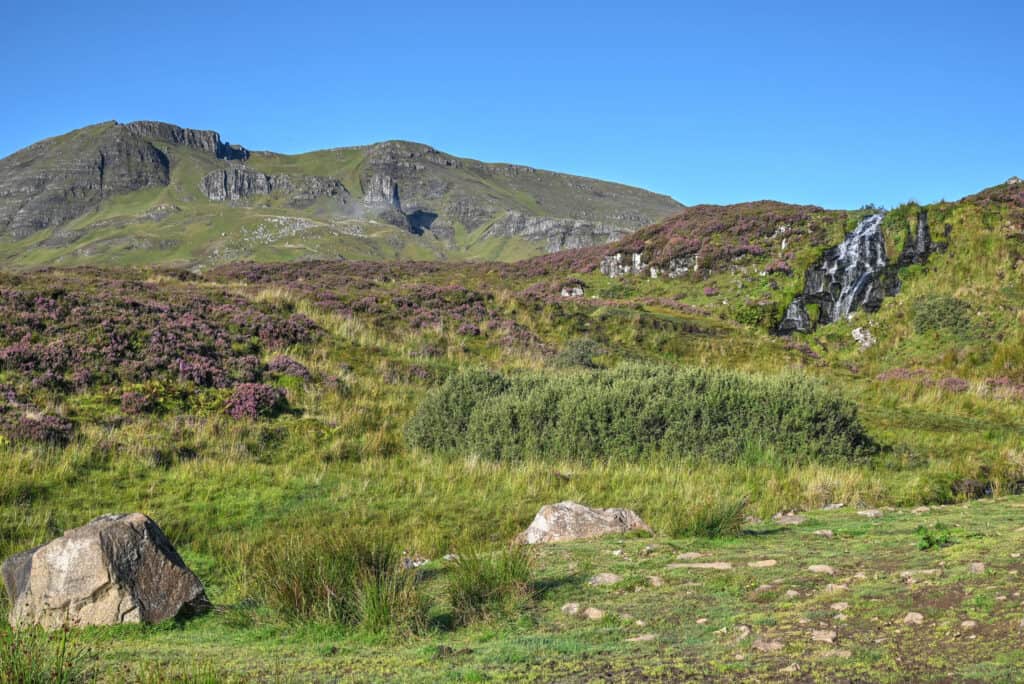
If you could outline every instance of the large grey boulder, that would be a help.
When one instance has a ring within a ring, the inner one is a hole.
[[[528,529],[518,535],[516,542],[530,544],[569,541],[596,537],[609,534],[623,534],[633,530],[653,531],[633,510],[617,508],[597,509],[569,501],[543,506],[537,514]]]
[[[36,624],[50,630],[66,626],[109,625],[128,623],[153,623],[180,616],[190,616],[210,607],[202,583],[188,568],[155,522],[141,513],[104,515],[44,545],[15,555],[5,561],[0,569],[12,607],[9,620],[14,628]]]

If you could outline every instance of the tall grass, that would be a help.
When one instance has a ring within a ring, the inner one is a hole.
[[[297,533],[266,541],[254,551],[249,562],[252,583],[260,597],[269,608],[286,619],[340,623],[358,627],[372,633],[414,631],[425,625],[426,605],[418,590],[415,573],[402,567],[401,556],[393,542],[384,538],[333,530]]]
[[[5,625],[0,630],[0,684],[74,684],[88,681],[92,663],[92,655],[88,650],[78,647],[72,640],[70,630],[64,629],[49,633],[36,629],[14,631]]]
[[[485,554],[476,549],[465,550],[459,555],[449,572],[448,596],[456,624],[466,624],[498,614],[506,614],[520,607],[531,595],[532,568],[530,551],[527,547],[515,546],[493,553]]]
[[[859,460],[876,449],[859,420],[855,405],[833,390],[803,375],[753,375],[712,368],[681,368],[651,365],[623,365],[611,370],[562,373],[526,373],[508,378],[484,371],[469,371],[453,377],[425,399],[409,424],[407,436],[414,445],[434,451],[464,451],[492,459],[515,460],[536,457],[600,460],[630,459],[657,454],[673,457],[703,456],[728,462],[753,449],[769,449],[789,459],[839,461]]]

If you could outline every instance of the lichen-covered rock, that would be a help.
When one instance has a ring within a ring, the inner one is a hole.
[[[542,507],[527,530],[517,536],[517,542],[528,544],[559,542],[590,538],[611,534],[622,534],[635,530],[651,532],[651,528],[632,510],[617,508],[600,509],[592,508],[570,501],[566,501]]]
[[[42,546],[17,554],[6,560],[0,569],[12,605],[9,621],[16,628],[37,624],[49,630],[67,626],[108,625],[127,623],[154,623],[175,617],[196,614],[210,607],[201,581],[190,571],[156,523],[141,513],[104,515]]]

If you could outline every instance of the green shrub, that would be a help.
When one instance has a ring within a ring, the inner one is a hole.
[[[416,574],[402,567],[401,556],[394,543],[387,539],[361,537],[354,534],[319,533],[312,537],[306,533],[284,536],[266,543],[254,553],[249,563],[252,581],[264,602],[271,610],[288,619],[342,623],[359,627],[371,632],[415,631],[425,623],[426,607],[416,584]]]
[[[48,633],[34,628],[15,632],[5,625],[0,630],[0,684],[69,684],[88,681],[92,656],[87,650],[76,647],[72,642],[69,629]]]
[[[875,449],[859,421],[855,405],[824,385],[800,375],[762,376],[709,368],[683,368],[649,365],[624,365],[611,370],[521,374],[503,382],[493,380],[490,387],[505,389],[485,395],[450,397],[466,384],[457,381],[445,385],[422,405],[413,420],[418,430],[409,432],[413,444],[429,450],[471,452],[490,459],[521,459],[531,457],[583,459],[637,458],[654,454],[676,457],[701,456],[730,460],[757,447],[799,459],[834,460],[864,457]],[[455,416],[436,410],[436,406],[462,402]],[[419,435],[445,435],[445,442],[438,439],[419,439]]]
[[[918,334],[925,334],[931,332],[943,332],[963,337],[972,335],[975,331],[973,311],[969,304],[954,297],[943,295],[930,294],[917,297],[911,301],[911,316],[914,329]]]
[[[515,546],[492,554],[482,554],[474,550],[461,553],[454,563],[449,574],[448,595],[452,608],[455,622],[462,625],[497,614],[506,614],[519,607],[531,595],[532,560],[528,546]]]
[[[604,353],[600,345],[589,338],[573,339],[551,359],[551,365],[556,368],[588,368],[593,369],[598,367],[593,358]]]
[[[459,444],[460,437],[466,431],[473,408],[485,398],[499,395],[507,389],[508,381],[499,374],[484,370],[474,369],[451,375],[442,386],[430,392],[408,424],[406,430],[407,439],[413,444],[429,450],[441,451],[455,449]]]
[[[931,527],[919,526],[916,531],[918,538],[918,550],[926,550],[937,547],[944,547],[953,543],[951,533],[948,527],[942,523],[938,523]]]

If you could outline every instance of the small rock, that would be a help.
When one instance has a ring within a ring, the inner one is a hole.
[[[776,652],[782,650],[784,647],[783,643],[777,640],[770,640],[759,638],[754,641],[752,646],[756,650],[764,652]]]
[[[844,613],[837,613],[834,617],[834,621],[845,622],[848,618],[848,616]]]
[[[817,536],[825,537],[830,539],[834,537],[834,531],[827,529],[822,529],[814,532],[813,534]]]
[[[708,620],[707,618],[699,618],[696,620],[696,624],[702,625],[707,624]]]
[[[832,604],[831,604],[830,608],[835,611],[839,612],[843,612],[849,608],[849,604],[846,602],[837,602]]]
[[[660,587],[664,585],[664,580],[659,576],[649,576],[647,579],[651,586],[656,587]]]
[[[622,549],[616,549],[612,551],[611,550],[611,555],[618,557],[620,557],[624,554]]]
[[[920,506],[913,509],[912,512],[915,514],[920,514],[925,513],[930,511],[930,506]]]
[[[830,593],[836,593],[848,590],[848,585],[844,583],[831,583],[825,586],[825,592]]]
[[[835,510],[841,509],[841,508],[845,507],[845,503],[830,503],[825,505],[822,510],[830,511]]]
[[[665,567],[668,569],[697,569],[720,570],[725,571],[734,569],[730,562],[704,562],[702,563],[673,563]]]
[[[542,507],[528,528],[516,538],[517,542],[527,544],[548,543],[590,538],[611,534],[624,534],[634,530],[641,530],[650,533],[652,529],[632,510],[615,508],[603,509],[592,508],[570,501],[564,501],[559,503]]]
[[[594,607],[589,607],[583,611],[583,616],[590,620],[594,621],[603,619],[605,616],[605,611]]]
[[[788,666],[779,670],[780,673],[785,673],[789,674],[791,673],[795,673],[799,671],[798,665],[795,663],[793,663]]]
[[[975,629],[978,625],[977,621],[968,619],[961,622],[960,625],[961,629],[969,631]]]
[[[834,643],[837,637],[837,632],[833,630],[812,630],[812,641],[831,644]]]
[[[574,616],[579,614],[580,610],[580,604],[573,602],[571,603],[567,603],[561,607],[561,612],[565,614]]]
[[[867,349],[875,345],[876,339],[871,332],[871,331],[863,327],[858,327],[853,330],[851,334],[855,342],[857,342],[861,349]]]
[[[911,584],[918,576],[926,576],[937,577],[942,575],[942,570],[939,568],[933,568],[931,569],[926,569],[908,570],[900,572],[900,577]]]
[[[858,515],[869,518],[879,518],[883,516],[883,511],[876,509],[866,509],[857,512]]]
[[[986,567],[983,562],[973,562],[969,564],[969,571],[973,574],[984,574]]]
[[[766,568],[773,567],[777,565],[777,561],[773,559],[766,559],[764,560],[756,561],[752,561],[747,563],[748,567],[755,568]]]
[[[774,515],[772,520],[778,524],[783,525],[798,525],[805,522],[805,518],[794,511],[787,512],[781,512]]]
[[[702,557],[706,554],[699,552],[685,552],[678,554],[676,558],[679,560],[694,560]]]
[[[820,564],[816,564],[808,567],[808,571],[818,574],[826,574],[833,575],[834,571],[832,567],[828,565]]]
[[[592,586],[604,586],[617,584],[622,581],[622,577],[613,573],[603,572],[605,573],[600,573],[591,578],[588,583]]]
[[[639,620],[636,620],[634,624],[639,627],[644,627],[647,625],[646,621],[638,619]]]
[[[653,641],[657,638],[655,634],[646,633],[637,636],[625,639],[628,642],[648,642]]]
[[[1012,558],[1021,558],[1022,554],[1018,552],[1016,552],[1010,554]]]
[[[801,595],[799,591],[792,589],[785,591],[785,596],[789,598],[795,598],[800,596]]]
[[[444,560],[449,562],[458,560],[459,558],[458,554],[452,553],[450,553],[443,556],[443,560]]]
[[[903,624],[914,625],[919,625],[923,624],[924,618],[922,614],[915,612],[908,612],[903,619]]]

